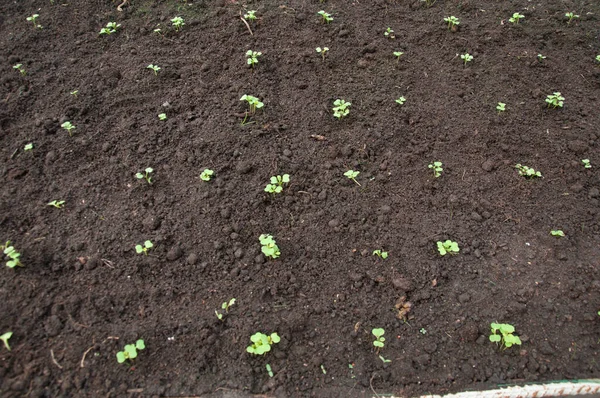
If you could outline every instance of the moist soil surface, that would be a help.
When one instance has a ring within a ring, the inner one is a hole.
[[[131,0],[118,9],[118,1],[3,1],[0,16],[0,155],[1,163],[0,240],[12,242],[24,267],[2,267],[0,282],[0,334],[12,330],[11,352],[0,345],[0,389],[2,397],[244,396],[365,396],[384,393],[406,396],[493,387],[504,384],[599,377],[600,241],[600,74],[599,3],[595,1],[438,1],[429,9],[421,1],[155,1]],[[510,323],[523,343],[504,350],[489,340],[491,322]],[[248,354],[251,334],[276,332],[282,338],[264,357]],[[141,338],[147,347],[135,359],[119,365],[115,353]],[[260,234],[272,234],[280,249],[280,258],[268,259],[261,253]],[[290,181],[278,195],[263,191],[271,176],[290,174]],[[336,98],[351,102],[350,113],[338,121],[331,110]],[[436,241],[457,241],[461,252],[440,256]],[[251,116],[241,96],[254,95],[265,104]],[[558,91],[565,98],[563,107],[547,107],[546,96]],[[372,328],[384,328],[385,346],[376,352]],[[541,171],[542,178],[520,176],[516,163]],[[122,24],[113,35],[98,35],[110,20]],[[262,51],[258,65],[248,67],[245,52]],[[147,255],[136,253],[135,246],[149,239],[154,243]],[[457,31],[449,30],[443,19],[452,15],[460,19]],[[134,175],[152,166],[152,185]],[[257,20],[245,24],[239,16],[256,9]],[[186,24],[177,32],[169,20],[180,15]],[[215,171],[209,183],[198,178],[205,167]],[[437,179],[428,164],[441,161],[443,170]],[[238,301],[225,313],[220,305],[233,297]],[[507,19],[516,11],[525,16],[517,25]],[[334,20],[325,24],[317,11],[329,12]],[[350,169],[360,172],[355,182],[343,175]],[[570,10],[579,16],[568,25],[564,14]],[[377,248],[390,254],[386,260],[371,254]],[[68,120],[76,127],[70,134],[60,126]],[[65,200],[63,209],[46,205],[53,200]],[[25,19],[35,13],[41,30]],[[328,46],[325,61],[314,49]],[[466,52],[474,57],[467,64],[459,57]],[[550,230],[563,230],[565,237],[551,236]],[[506,112],[496,111],[497,102],[506,103]],[[157,74],[146,67],[151,64],[161,67]],[[389,26],[395,38],[383,35]]]

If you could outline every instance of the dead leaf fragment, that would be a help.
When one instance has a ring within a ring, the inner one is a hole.
[[[398,311],[397,318],[404,321],[406,320],[407,315],[410,311],[412,307],[412,305],[410,302],[406,301],[406,297],[402,295],[397,301],[395,305],[395,307]]]
[[[313,134],[311,135],[310,136],[310,137],[318,141],[325,141],[328,139],[325,136]]]

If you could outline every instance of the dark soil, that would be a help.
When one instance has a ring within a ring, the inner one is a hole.
[[[600,50],[598,1],[440,1],[428,9],[418,1],[355,0],[219,1],[131,0],[119,13],[116,1],[3,1],[0,7],[0,156],[1,162],[0,240],[10,240],[22,255],[23,268],[0,270],[0,333],[12,331],[11,352],[0,346],[0,390],[3,397],[168,396],[251,393],[284,396],[352,396],[386,392],[401,395],[450,392],[512,383],[600,377],[600,294],[600,65],[593,60]],[[502,350],[487,340],[491,321],[514,324],[523,346]],[[278,333],[282,340],[263,358],[245,353],[253,332]],[[147,347],[132,364],[117,364],[115,353],[141,337]],[[280,259],[266,260],[260,251],[259,234],[272,233],[282,251]],[[271,176],[287,172],[292,180],[282,193],[271,197],[263,191]],[[266,105],[244,126],[243,93],[259,97]],[[350,114],[340,121],[332,117],[332,102],[339,97],[352,103]],[[371,329],[385,328],[384,363],[373,349]],[[435,242],[448,239],[459,242],[460,254],[440,257]],[[566,98],[563,109],[546,108],[545,96],[558,91]],[[526,180],[514,167],[518,162],[540,171],[544,178]],[[258,21],[247,28],[239,17],[244,8],[257,10]],[[254,70],[247,67],[244,53],[251,48],[263,54]],[[401,297],[412,305],[406,320],[398,319],[395,305]],[[238,299],[221,322],[214,314],[223,301]],[[135,178],[135,172],[154,167],[152,186]],[[109,20],[122,24],[116,35],[97,35]],[[148,239],[155,243],[148,256],[136,254],[134,246]],[[442,20],[451,14],[461,19],[458,32],[450,32]],[[436,179],[427,165],[443,161],[443,174]],[[187,23],[178,34],[169,24],[176,15]],[[349,169],[359,170],[359,186],[342,175]],[[216,177],[206,184],[198,176],[208,166]],[[316,12],[324,8],[335,20],[324,25]],[[514,11],[526,16],[517,26],[507,21]],[[390,252],[387,261],[370,255],[375,248]],[[581,17],[568,26],[563,13],[573,11]],[[76,126],[72,136],[59,126],[68,119]],[[330,48],[325,63],[315,51],[318,46]],[[52,200],[66,200],[63,210],[46,206]],[[25,20],[36,12],[43,30]],[[475,58],[464,67],[459,55],[467,52]],[[383,36],[387,26],[395,30],[395,40]],[[23,77],[12,67],[19,62],[28,73]],[[498,101],[508,104],[505,113],[495,112]],[[564,230],[564,238],[550,236],[552,229]],[[162,67],[156,77],[146,65]],[[393,101],[402,95],[407,99],[402,107]],[[583,158],[590,158],[592,169],[583,168]],[[392,51],[405,52],[397,63]]]

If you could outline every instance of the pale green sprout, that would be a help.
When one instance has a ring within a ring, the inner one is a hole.
[[[138,179],[145,179],[148,184],[152,184],[152,178],[151,174],[153,173],[153,168],[149,167],[148,166],[145,170],[144,168],[144,173],[140,172],[137,172],[135,176]]]
[[[533,177],[541,178],[542,176],[541,172],[539,171],[534,170],[534,169],[524,165],[518,164],[514,167],[518,169],[519,175],[523,176],[526,178],[535,178]]]
[[[20,260],[21,254],[12,246],[10,241],[7,241],[5,245],[0,245],[0,250],[3,250],[3,254],[5,254],[10,260],[6,261],[6,266],[10,268],[15,268],[13,267],[19,266],[24,267]]]
[[[4,344],[7,350],[11,350],[8,340],[12,337],[13,334],[14,333],[9,331],[1,335],[0,334],[0,339]]]
[[[561,230],[551,230],[550,233],[553,236],[560,237],[564,237],[565,235],[563,231]]]
[[[153,31],[153,33],[156,33],[160,35],[162,34],[162,32],[161,28],[155,28]]]
[[[373,251],[372,255],[375,255],[381,258],[382,259],[387,259],[388,255],[388,252],[378,249]]]
[[[397,99],[394,101],[400,105],[403,105],[404,104],[406,100],[405,97],[402,96]]]
[[[267,363],[265,366],[268,374],[270,378],[274,377],[274,374],[270,365],[270,364]]]
[[[178,31],[185,25],[184,20],[182,17],[177,16],[172,19],[171,20],[172,26],[176,29],[174,30]]]
[[[38,25],[37,20],[39,16],[39,14],[34,14],[31,16],[26,18],[26,19],[28,22],[32,22],[34,26],[34,28],[40,29],[44,28],[39,24]]]
[[[342,99],[336,99],[333,104],[334,105],[333,109],[332,109],[334,113],[334,117],[340,119],[348,115],[349,113],[349,109],[351,105],[351,103],[346,101]]]
[[[583,159],[581,160],[585,168],[592,168],[592,166],[589,159]]]
[[[517,12],[515,12],[510,19],[509,17],[509,22],[510,22],[514,24],[518,24],[520,20],[521,19],[525,18],[525,16]]]
[[[72,91],[69,93],[75,97],[77,97],[77,96],[79,92],[79,89],[78,91],[77,89]]]
[[[201,174],[200,176],[201,180],[206,181],[210,181],[210,180],[214,174],[214,171],[210,169],[206,168]]]
[[[505,111],[506,109],[506,104],[501,102],[498,102],[498,105],[496,107],[497,111],[500,113]]]
[[[260,332],[258,332],[250,337],[252,344],[245,349],[249,353],[257,355],[263,355],[270,351],[271,351],[271,346],[280,342],[280,338],[277,333],[273,333],[268,336]]]
[[[358,186],[361,186],[356,179],[356,178],[360,173],[359,171],[349,170],[345,172],[344,175],[345,176],[350,179],[354,181]]]
[[[325,61],[326,54],[329,50],[329,48],[327,47],[322,47],[324,48],[318,47],[317,46],[316,51],[317,53],[321,54],[324,63]]]
[[[554,92],[553,94],[549,95],[547,95],[545,102],[548,103],[548,108],[552,105],[555,110],[558,107],[562,108],[564,103],[565,98],[563,97],[562,96],[560,92]]]
[[[325,23],[329,23],[329,22],[333,21],[333,17],[328,13],[323,10],[322,10],[317,13],[317,14],[321,16],[323,18],[323,22]]]
[[[515,330],[514,326],[509,324],[505,324],[491,323],[491,330],[492,334],[488,337],[491,342],[500,343],[504,346],[504,349],[510,348],[514,345],[521,345],[521,341],[519,337],[514,335],[513,334]],[[497,334],[498,331],[501,334]]]
[[[25,69],[24,69],[22,64],[20,63],[19,63],[15,65],[14,64],[13,69],[17,70],[22,74],[20,75],[25,76],[27,73]]]
[[[600,54],[595,57],[596,62],[600,63]]]
[[[137,244],[135,247],[136,252],[137,254],[141,254],[148,255],[148,251],[154,246],[152,242],[150,240],[146,240],[143,244]]]
[[[405,52],[395,51],[394,50],[393,54],[397,59],[397,63],[399,63],[400,58],[404,53]]]
[[[70,132],[76,128],[70,121],[65,121],[65,122],[61,124],[61,127],[69,132],[69,136],[72,136],[72,132]]]
[[[167,120],[167,116],[166,113],[162,113],[158,115],[159,120],[163,121]]]
[[[251,66],[253,68],[255,64],[258,64],[258,56],[259,58],[262,54],[261,52],[257,52],[252,50],[248,50],[245,55],[246,55],[247,59],[247,64]]]
[[[444,21],[448,23],[448,29],[452,30],[456,30],[456,26],[460,24],[459,19],[454,16],[444,17]]]
[[[385,32],[384,31],[384,36],[386,36],[388,38],[393,39],[395,38],[394,31],[389,27],[388,26]]]
[[[537,54],[537,58],[539,62],[541,62],[545,59],[547,58],[547,57],[543,55],[540,53],[541,54]]]
[[[437,0],[419,0],[424,3],[425,3],[426,8],[429,8],[435,4]]]
[[[575,14],[572,12],[567,12],[564,16],[568,18],[567,24],[570,24],[574,19],[578,19],[580,16]]]
[[[473,60],[473,56],[468,53],[466,53],[459,56],[464,62],[465,67],[467,63],[472,61]]]
[[[227,313],[228,313],[228,309],[233,305],[235,304],[236,300],[234,297],[227,302],[223,302],[221,306],[222,310],[226,311],[224,312]],[[221,320],[222,320],[224,315],[216,310],[215,309],[215,313],[218,319]]]
[[[289,174],[286,174],[282,175],[272,176],[270,179],[270,184],[267,184],[264,190],[266,192],[274,194],[281,193],[283,189],[283,184],[288,184],[290,180],[290,178]]]
[[[439,252],[441,256],[443,256],[447,254],[455,254],[459,252],[460,251],[458,243],[450,240],[447,240],[443,242],[440,241],[436,242],[438,251]]]
[[[24,151],[28,151],[32,150],[34,146],[33,143],[29,143],[24,146]]]
[[[390,360],[385,358],[381,355],[379,355],[379,359],[381,359],[384,363],[388,363],[392,361]]]
[[[372,328],[372,333],[375,337],[375,341],[374,339],[373,344],[376,348],[377,346],[377,351],[384,347],[385,338],[382,336],[385,334],[385,330],[382,328],[374,328],[373,330]]]
[[[65,201],[63,200],[52,200],[51,202],[47,203],[47,206],[51,206],[60,209],[64,207]]]
[[[443,170],[442,165],[443,165],[442,162],[436,161],[432,162],[434,163],[428,165],[428,168],[433,170],[434,176],[436,178],[440,177]]]
[[[425,335],[427,332],[428,331],[424,328],[422,328],[418,331],[422,334]]]
[[[151,64],[146,67],[146,68],[151,69],[154,73],[156,75],[158,74],[158,70],[159,71],[162,69],[158,66],[153,64]]]
[[[280,255],[280,250],[272,236],[268,234],[262,234],[259,238],[260,243],[262,247],[261,246],[261,251],[266,257],[274,259],[278,258]]]
[[[138,339],[135,344],[131,344],[125,345],[124,350],[119,352],[116,354],[118,363],[124,363],[126,359],[133,360],[138,356],[138,351],[145,350],[145,344],[143,339]]]
[[[115,33],[116,33],[117,29],[122,25],[115,22],[108,22],[105,28],[102,28],[100,32],[99,33],[100,35],[104,34],[109,35]]]
[[[262,102],[257,98],[253,96],[244,94],[240,99],[240,101],[245,101],[248,103],[249,107],[249,113],[253,115],[256,111],[256,109],[261,109],[264,105],[264,103]]]
[[[248,20],[253,21],[257,19],[256,14],[255,16],[256,10],[248,10],[246,14],[244,14],[244,18]]]

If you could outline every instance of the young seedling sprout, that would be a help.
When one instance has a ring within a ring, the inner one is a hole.
[[[426,8],[429,8],[435,4],[437,0],[419,0],[424,3]]]
[[[159,120],[163,121],[167,120],[167,116],[166,113],[162,113],[158,115]]]
[[[468,53],[466,53],[461,55],[460,54],[460,58],[464,61],[464,65],[465,67],[467,63],[472,61],[473,60],[473,56]]]
[[[206,181],[206,182],[210,181],[213,175],[214,175],[214,171],[210,169],[206,168],[201,174],[200,176],[201,180]]]
[[[226,311],[224,312],[227,313],[228,313],[228,309],[233,305],[235,304],[236,300],[234,297],[227,302],[223,302],[221,306],[222,310]],[[218,319],[221,320],[222,320],[224,315],[216,310],[215,309],[215,313]]]
[[[246,14],[244,14],[244,18],[247,20],[251,21],[255,21],[257,18],[255,14],[256,12],[256,10],[248,10]]]
[[[249,338],[253,344],[247,347],[246,351],[251,354],[258,355],[263,355],[270,351],[272,345],[280,342],[280,338],[277,333],[273,333],[269,336],[264,334],[260,332],[257,332]]]
[[[27,73],[25,69],[24,69],[22,64],[20,63],[19,63],[15,65],[14,64],[13,69],[17,70],[22,74],[20,75],[25,76]]]
[[[324,23],[330,23],[332,20],[333,22],[333,17],[328,13],[323,10],[322,10],[317,13],[317,14],[321,16],[323,20]]]
[[[489,337],[489,341],[497,343],[501,343],[504,348],[505,349],[509,348],[514,345],[521,345],[521,341],[519,337],[514,335],[513,334],[515,330],[514,326],[509,324],[505,324],[491,323],[491,334]],[[498,331],[501,334],[497,334]]]
[[[274,377],[274,374],[270,365],[270,364],[267,363],[265,366],[265,367],[270,378]]]
[[[262,247],[261,248],[261,252],[268,258],[277,259],[280,255],[280,250],[272,236],[273,235],[263,234],[258,238]]]
[[[253,69],[255,64],[258,64],[258,56],[259,58],[262,54],[261,52],[251,51],[253,50],[248,50],[245,55],[246,55],[247,59],[247,64],[251,66]]]
[[[264,190],[266,192],[274,194],[281,193],[283,189],[283,184],[288,184],[290,180],[290,178],[289,174],[286,174],[282,175],[272,176],[270,179],[270,184],[267,184]]]
[[[27,21],[33,23],[34,28],[40,29],[44,28],[39,24],[38,25],[37,20],[39,16],[39,14],[34,14],[31,16],[26,18]]]
[[[137,244],[135,247],[136,252],[137,254],[141,254],[148,255],[148,251],[153,247],[153,243],[149,240],[147,240],[142,244]]]
[[[596,56],[595,59],[596,62],[600,63],[600,54]]]
[[[387,27],[386,31],[384,33],[385,37],[390,38],[388,39],[393,39],[395,38],[394,31],[389,27]]]
[[[537,58],[538,62],[542,63],[541,62],[545,59],[547,58],[547,57],[543,55],[540,53],[541,54],[537,54]]]
[[[378,249],[373,251],[372,255],[375,255],[382,259],[386,260],[388,256],[388,252]]]
[[[240,99],[240,101],[245,101],[248,103],[249,107],[249,114],[253,114],[257,111],[255,110],[262,108],[265,104],[262,102],[257,98],[253,96],[244,94]]]
[[[403,105],[404,104],[406,100],[405,97],[402,96],[397,99],[394,101],[400,105]]]
[[[333,109],[334,117],[340,119],[348,115],[349,113],[349,109],[351,105],[351,103],[346,101],[342,99],[336,99],[333,104],[334,105]]]
[[[25,145],[23,150],[26,151],[30,151],[32,150],[34,146],[33,143],[29,143]]]
[[[69,136],[72,136],[72,132],[70,132],[76,128],[70,121],[65,121],[65,122],[61,124],[61,127],[66,130],[69,134]]]
[[[438,251],[441,256],[443,256],[447,254],[456,254],[460,251],[458,243],[450,240],[443,241],[445,242],[440,241],[436,242]]]
[[[405,52],[395,51],[394,50],[393,54],[397,59],[397,63],[399,63],[400,58],[404,53]]]
[[[11,349],[8,341],[12,336],[13,334],[14,333],[9,331],[1,335],[0,334],[0,339],[4,344],[4,345],[9,352]]]
[[[14,268],[17,266],[24,267],[20,260],[21,254],[15,250],[10,241],[7,241],[5,245],[0,245],[0,250],[3,250],[3,254],[4,254],[10,259],[6,262],[6,266],[10,268]]]
[[[592,166],[589,159],[582,159],[581,161],[583,164],[585,168],[588,168],[586,169],[592,168]]]
[[[158,74],[158,70],[159,71],[162,69],[158,66],[153,64],[151,64],[146,67],[147,69],[151,69],[154,73],[156,75]]]
[[[64,207],[65,201],[63,200],[58,200],[60,201],[54,200],[50,201],[52,202],[47,203],[47,206],[51,206],[60,209]]]
[[[144,168],[144,173],[140,172],[137,172],[135,176],[138,180],[145,179],[148,184],[152,184],[152,178],[151,174],[153,173],[153,168],[149,167],[148,166],[145,170]]]
[[[506,109],[506,104],[499,101],[496,107],[496,108],[499,114],[505,111]]]
[[[356,179],[356,178],[360,173],[359,171],[349,170],[345,172],[344,175],[345,176],[350,179],[354,181],[358,186],[361,186]]]
[[[545,102],[548,103],[548,107],[553,106],[554,110],[558,107],[562,108],[565,98],[563,97],[562,96],[560,92],[554,92],[553,94],[549,95],[547,95]]]
[[[118,363],[124,363],[126,359],[133,360],[138,356],[138,351],[145,350],[145,344],[143,339],[138,339],[135,344],[131,344],[125,345],[124,350],[119,352],[116,354]]]
[[[76,99],[77,97],[79,92],[80,91],[76,89],[76,90],[71,91],[70,94],[71,95],[73,95]]]
[[[517,12],[513,13],[512,17],[509,18],[509,22],[513,23],[514,24],[518,24],[521,19],[525,18],[525,16]]]
[[[100,32],[98,33],[101,35],[109,35],[115,33],[116,33],[117,29],[122,25],[115,22],[108,22],[105,28],[102,28]]]
[[[434,176],[436,178],[440,177],[443,170],[442,165],[443,165],[442,162],[436,161],[432,162],[434,163],[428,165],[428,168],[433,170]]]
[[[444,17],[444,21],[448,23],[448,29],[454,31],[458,30],[457,29],[457,26],[460,24],[459,19],[454,16]]]
[[[567,12],[565,15],[566,18],[568,19],[567,24],[570,24],[574,19],[578,19],[580,16],[575,14],[572,12]]]
[[[537,171],[536,171],[532,168],[520,164],[514,165],[516,166],[514,167],[518,169],[519,176],[520,175],[526,178],[535,178],[533,177],[541,178],[542,176],[541,172]]]
[[[317,46],[316,51],[317,53],[321,54],[324,63],[325,61],[326,54],[329,50],[329,48],[327,47],[322,47],[324,48],[318,47]]]
[[[377,353],[379,353],[380,349],[384,347],[384,343],[385,339],[383,336],[385,334],[385,330],[382,328],[374,328],[373,330],[372,328],[372,333],[375,337],[375,341],[374,339],[373,344],[377,349]]]
[[[172,25],[175,29],[178,33],[179,32],[181,28],[185,25],[184,20],[182,17],[177,16],[172,19],[171,20]]]
[[[553,236],[560,237],[564,237],[565,235],[563,231],[561,230],[551,230],[550,233]]]

